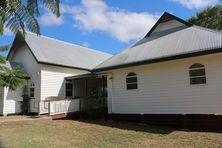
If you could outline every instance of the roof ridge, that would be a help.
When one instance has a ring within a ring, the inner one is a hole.
[[[97,67],[110,60],[116,56],[124,52],[125,52],[125,50],[129,49],[134,45],[132,45],[128,46],[129,47],[122,49],[124,50],[121,50],[113,55],[113,56],[110,57],[96,66],[92,69],[94,69],[98,68]],[[138,43],[140,41],[139,39]]]
[[[93,69],[96,69],[97,67],[110,60],[113,58],[115,58],[113,57],[125,51],[127,48],[126,48],[122,50],[110,57],[99,64],[94,67]]]
[[[89,51],[97,52],[103,54],[105,54],[111,56],[113,55],[105,52],[104,52],[94,49],[82,46],[80,46],[80,45],[68,42],[57,39],[43,35],[39,35],[40,36],[38,37],[42,37],[47,39],[56,41],[62,43],[69,45],[76,46],[82,48],[86,50],[91,50]],[[28,33],[36,36],[39,36],[35,34],[31,32],[27,31],[27,33]]]

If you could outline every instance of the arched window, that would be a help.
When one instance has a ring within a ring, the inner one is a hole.
[[[192,65],[191,65],[189,69],[190,83],[191,85],[200,84],[206,84],[206,74],[204,65],[197,63]]]
[[[132,73],[128,73],[126,77],[126,84],[127,90],[136,89],[137,89],[137,75],[135,73],[131,72]]]

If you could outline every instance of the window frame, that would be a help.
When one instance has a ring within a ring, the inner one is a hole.
[[[189,73],[190,85],[206,85],[207,83],[206,73],[206,69],[204,65],[199,63],[196,63],[192,64],[189,68]],[[205,73],[201,75],[202,74],[198,75],[194,74],[192,76],[192,72],[196,71],[198,73],[198,70],[200,70],[199,72],[201,73]],[[202,80],[200,82],[196,81],[195,83],[194,79],[197,79]]]
[[[65,97],[69,97],[73,97],[73,83],[71,82],[66,82],[65,85]],[[71,85],[71,88],[69,89],[67,89],[67,85]],[[71,96],[68,96],[67,93],[67,92],[71,92]]]
[[[126,90],[134,90],[138,89],[138,78],[136,73],[134,72],[129,72],[126,76]],[[131,82],[129,82],[129,79],[133,79],[131,78],[135,78],[135,81]]]
[[[30,84],[29,93],[29,97],[31,98],[35,98],[35,84],[33,83]]]

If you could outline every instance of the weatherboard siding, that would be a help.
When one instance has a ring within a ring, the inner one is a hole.
[[[2,87],[0,87],[0,115],[4,114],[3,113],[3,106],[4,92],[4,88]]]
[[[182,26],[184,26],[184,24],[176,20],[172,20],[170,21],[166,21],[168,22],[161,23],[157,26],[153,32],[159,32],[170,29]]]
[[[144,65],[107,71],[109,72],[106,73],[113,74],[112,79],[112,101],[110,101],[112,108],[112,113],[122,113],[131,114],[135,113],[144,114],[222,114],[222,54],[218,54],[216,55],[210,55],[199,57],[190,58],[146,65]],[[204,65],[206,69],[207,85],[190,85],[188,68],[195,63],[200,63]],[[130,72],[135,72],[138,77],[138,90],[126,90],[126,75]]]
[[[52,96],[61,96],[65,97],[65,77],[71,76],[88,73],[88,71],[81,70],[75,69],[58,67],[54,66],[46,65],[42,65],[41,70],[41,100],[45,100],[47,97]]]
[[[20,113],[21,111],[21,106],[20,108],[21,103],[20,102],[24,99],[22,98],[23,90],[22,88],[19,88],[15,91],[11,91],[7,88],[4,88],[4,100],[3,113],[4,115],[13,114]]]
[[[40,95],[41,91],[40,89],[41,83],[41,78],[40,71],[41,65],[37,63],[37,62],[31,52],[26,45],[21,48],[17,49],[17,53],[16,51],[11,61],[18,62],[18,63],[22,63],[26,71],[30,78],[28,82],[28,85],[30,88],[30,84],[33,83],[34,83],[35,87],[35,90],[34,95],[35,99],[40,99]]]
[[[40,76],[40,65],[39,65],[30,51],[27,46],[23,46],[23,47],[16,49],[18,51],[15,51],[11,60],[13,62],[15,62],[22,63],[26,72],[30,78],[28,81],[28,87],[32,83],[36,84],[35,85],[35,96],[33,96],[37,99],[40,99]],[[9,90],[5,88],[4,102],[3,113],[4,115],[11,114],[19,113],[20,111],[20,105],[21,105],[20,101],[22,101],[22,88],[20,88],[15,91],[9,91]]]

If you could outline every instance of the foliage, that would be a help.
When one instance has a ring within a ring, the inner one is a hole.
[[[10,29],[15,35],[20,29],[24,35],[25,33],[25,29],[29,29],[28,30],[37,34],[40,34],[40,28],[36,18],[40,15],[39,8],[39,4],[42,4],[58,17],[60,16],[59,6],[60,0],[1,0],[0,3],[0,35],[2,35],[4,31],[4,27]]]
[[[4,46],[0,46],[0,50],[1,52],[6,51],[11,47],[10,45],[6,45]]]
[[[28,95],[25,94],[21,97],[23,97],[23,101],[21,103],[21,112],[23,115],[27,115],[29,113],[30,101],[30,97],[29,99]]]
[[[0,66],[0,86],[7,87],[11,90],[15,90],[20,86],[21,86],[26,83],[25,76],[26,78],[26,76],[20,67],[16,67],[12,69],[8,69],[10,68],[4,66]]]
[[[10,47],[10,45],[6,45],[4,46],[0,46],[0,52],[7,51]],[[0,63],[1,63],[5,64],[6,62],[5,58],[4,57],[0,55]]]
[[[106,118],[107,114],[108,114],[107,111],[107,98],[102,97],[98,97],[96,96],[94,97],[89,97],[81,98],[80,101],[81,107],[80,105],[81,116],[84,118],[96,119],[97,118]]]
[[[43,4],[49,10],[58,17],[60,16],[59,6],[60,0],[0,0],[0,35],[3,35],[4,31],[4,28],[8,28],[10,30],[15,34],[19,31],[24,35],[25,35],[26,29],[30,31],[39,35],[40,33],[40,29],[39,25],[37,21],[37,17],[40,15],[39,8],[39,4]],[[4,57],[0,55],[0,86],[7,87],[9,87],[9,89],[14,90],[21,85],[25,83],[25,79],[24,78],[25,76],[23,72],[20,68],[16,68],[11,70],[3,65],[7,62],[6,61]],[[10,48],[10,44],[5,46],[0,46],[0,52],[8,50]]]
[[[197,15],[192,17],[187,21],[189,22],[196,25],[205,27],[213,29],[222,30],[222,5],[215,5],[217,6],[209,7],[200,12],[196,14]]]

